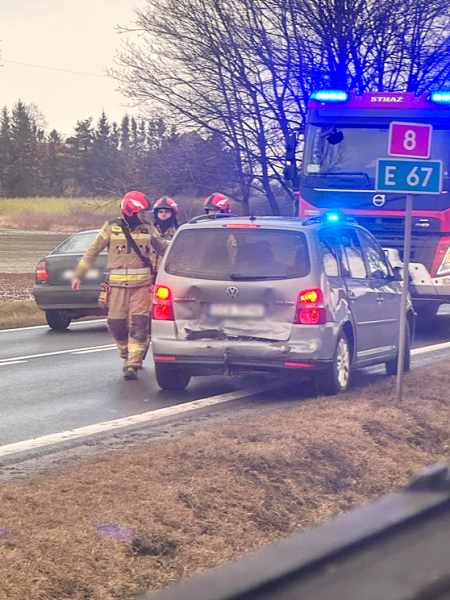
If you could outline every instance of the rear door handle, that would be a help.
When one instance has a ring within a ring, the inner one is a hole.
[[[384,300],[384,297],[381,296],[377,296],[377,302],[381,304]]]

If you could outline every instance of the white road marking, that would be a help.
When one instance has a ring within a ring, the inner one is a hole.
[[[102,352],[116,349],[116,345],[115,344],[108,347],[96,348],[97,349],[80,350],[73,352],[71,352],[71,354],[78,355],[87,354],[89,353]]]
[[[30,330],[46,328],[47,330],[51,328],[47,325],[43,325],[39,326],[33,326],[0,330],[0,334],[5,333]],[[94,323],[106,323],[107,319],[95,319],[91,320],[85,321],[80,321],[71,323],[70,327],[78,325],[82,325]]]
[[[140,424],[170,416],[184,413],[202,408],[213,406],[248,397],[267,391],[282,388],[284,384],[272,383],[236,391],[155,410],[140,414],[83,427],[11,444],[0,446],[0,457],[6,456],[20,452],[33,450],[59,443],[70,441],[91,435],[119,429],[126,426]]]
[[[417,355],[450,348],[450,342],[443,342],[445,343],[436,344],[419,348],[412,349],[411,351],[411,355]]]
[[[231,401],[248,397],[264,392],[282,388],[283,384],[273,382],[265,385],[206,398],[151,411],[144,413],[79,428],[11,444],[0,446],[0,457],[44,447],[67,441],[70,441],[91,435],[118,429],[128,426],[152,421],[176,414],[180,414],[207,407],[226,403]],[[17,364],[25,361],[24,359],[68,353],[75,354],[107,350],[115,348],[115,344],[74,350],[67,350],[13,359],[6,359],[0,362],[0,366],[8,364]],[[412,350],[412,356],[450,348],[450,342],[446,342]]]
[[[80,348],[76,349],[76,348],[62,350],[45,353],[15,357],[4,359],[0,359],[0,364],[10,364],[15,361],[25,361],[30,359],[37,358],[59,355],[65,354],[69,354],[84,351],[91,351],[101,349],[107,349],[116,348],[115,344],[108,344],[106,345],[91,347]]]
[[[2,363],[0,363],[0,366],[2,366],[14,364],[20,364],[28,362],[24,360],[13,360],[13,361]]]

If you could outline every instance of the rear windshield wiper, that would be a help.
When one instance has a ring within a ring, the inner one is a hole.
[[[247,275],[236,273],[231,273],[229,277],[233,280],[241,280],[245,281],[246,280],[250,281],[255,280],[255,281],[260,280],[283,279],[287,278],[286,277],[285,275]]]

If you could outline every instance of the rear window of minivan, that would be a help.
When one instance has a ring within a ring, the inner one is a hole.
[[[180,231],[170,248],[164,271],[172,275],[203,279],[228,280],[274,279],[297,278],[307,276],[310,270],[310,262],[306,237],[302,232],[287,230],[279,230],[259,228],[214,228],[199,228]]]

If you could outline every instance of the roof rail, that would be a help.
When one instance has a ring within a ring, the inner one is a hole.
[[[191,219],[191,220],[187,223],[192,224],[207,220],[212,220],[224,218],[228,218],[232,217],[236,218],[239,216],[234,214],[228,213],[215,213],[213,214],[208,214],[200,215]]]

